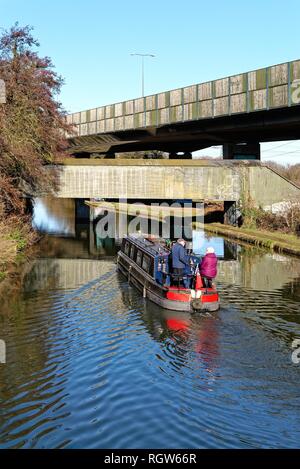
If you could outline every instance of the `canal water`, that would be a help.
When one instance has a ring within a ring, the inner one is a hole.
[[[116,253],[119,244],[111,240],[98,239],[92,225],[78,221],[74,215],[74,201],[63,201],[53,213],[42,200],[36,204],[35,225],[48,234],[41,242],[39,257],[25,265],[22,272],[22,286],[9,298],[3,298],[0,313],[0,338],[6,342],[6,364],[0,364],[0,448],[299,448],[300,438],[300,365],[292,361],[293,341],[300,338],[300,260],[292,257],[230,243],[219,237],[207,238],[201,233],[193,233],[194,249],[203,252],[207,244],[214,245],[219,257],[219,272],[217,283],[221,299],[221,310],[212,314],[186,314],[164,310],[145,300],[116,270]]]

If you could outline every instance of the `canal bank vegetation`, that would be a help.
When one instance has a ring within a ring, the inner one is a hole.
[[[36,51],[40,43],[32,36],[32,27],[20,27],[17,23],[9,30],[4,32],[0,38],[0,76],[5,84],[6,98],[4,103],[0,104],[0,280],[6,277],[10,263],[15,263],[20,253],[35,241],[36,236],[31,229],[31,221],[28,212],[28,199],[35,193],[50,191],[55,187],[55,175],[46,169],[47,165],[62,159],[66,155],[67,143],[65,136],[72,129],[66,122],[65,113],[57,98],[63,82],[61,77],[54,72],[51,59],[47,57],[41,58]]]
[[[19,218],[15,216],[11,216],[4,220],[4,213],[3,204],[0,204],[0,251],[1,255],[0,260],[0,282],[8,278],[10,274],[14,272],[20,263],[24,262],[26,258],[25,252],[35,243],[38,238],[37,234],[31,229],[30,220],[26,217]]]
[[[205,225],[205,230],[209,232],[223,235],[236,240],[244,241],[248,243],[277,251],[300,256],[300,239],[295,235],[260,230],[243,227],[235,227],[218,223],[213,223]]]
[[[274,213],[255,207],[250,197],[246,199],[241,201],[239,209],[240,211],[239,226],[237,227],[220,223],[209,223],[204,226],[206,231],[224,235],[230,238],[250,243],[255,245],[272,249],[300,256],[300,203],[294,202],[287,202],[282,204],[280,211]]]
[[[258,213],[256,220],[256,227],[261,230],[268,230],[273,232],[277,232],[285,234],[289,234],[294,235],[299,237],[300,233],[300,204],[291,205],[281,212],[279,213],[272,213],[263,211]]]
[[[242,225],[243,229],[252,229],[260,231],[266,231],[283,235],[292,235],[296,237],[300,235],[300,202],[296,201],[288,201],[277,204],[277,208],[276,212],[262,209],[261,207],[256,207],[249,195],[242,200],[241,199],[239,209],[241,214],[239,224]]]

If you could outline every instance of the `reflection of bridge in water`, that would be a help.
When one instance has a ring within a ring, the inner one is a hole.
[[[296,259],[290,258],[286,258],[277,254],[267,253],[249,257],[244,256],[239,260],[219,260],[217,281],[225,285],[239,285],[244,288],[250,289],[267,291],[278,290],[300,278],[300,262]],[[40,259],[36,260],[30,272],[27,276],[25,282],[25,289],[36,290],[52,287],[57,288],[73,289],[101,277],[103,273],[116,268],[115,260],[67,259],[51,258],[53,259]]]
[[[98,277],[101,273],[101,263],[108,262],[108,256],[113,267],[112,259],[119,247],[121,241],[110,238],[103,239],[99,237],[93,223],[82,223],[83,218],[89,216],[88,208],[82,204],[69,199],[41,199],[39,204],[45,207],[40,212],[46,214],[46,218],[50,217],[52,224],[57,228],[56,236],[47,237],[40,243],[45,243],[45,249],[53,259],[42,259],[37,262],[34,269],[41,269],[40,273],[36,274],[35,279],[43,278],[46,285],[51,279],[60,286],[64,285],[74,289],[78,285],[88,282]],[[203,255],[204,241],[214,244],[220,257],[225,260],[219,260],[219,268],[218,281],[230,285],[238,285],[259,290],[269,291],[282,288],[283,285],[287,284],[300,277],[300,265],[297,259],[285,257],[271,252],[256,255],[250,246],[239,256],[239,245],[218,237],[205,240],[201,232],[193,232],[194,250],[198,252],[197,248],[203,243],[199,252]],[[39,223],[47,228],[44,219],[40,219]],[[250,249],[251,256],[247,255],[247,249]]]
[[[57,289],[75,289],[81,286],[99,278],[109,270],[115,269],[115,265],[112,261],[83,259],[66,259],[51,258],[47,259],[39,259],[35,261],[30,272],[26,276],[24,283],[24,289],[30,291],[40,290],[52,288]]]
[[[64,258],[97,258],[105,256],[113,256],[120,245],[122,239],[125,235],[138,233],[149,234],[153,236],[174,239],[184,236],[188,240],[192,240],[195,247],[202,248],[197,254],[203,254],[205,242],[203,231],[193,231],[192,226],[192,217],[183,217],[182,208],[177,206],[178,213],[174,213],[172,207],[171,216],[164,218],[164,221],[154,220],[128,214],[120,214],[96,208],[89,207],[81,200],[46,198],[36,200],[34,218],[35,226],[42,231],[55,235],[42,240],[41,244],[51,257],[56,257],[55,253]],[[227,259],[236,258],[236,245],[229,242],[224,242],[221,238],[209,237],[210,241],[215,243],[219,256]],[[64,216],[64,205],[66,209]]]

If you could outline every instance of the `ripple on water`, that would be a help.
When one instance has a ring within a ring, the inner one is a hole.
[[[0,447],[49,448],[105,447],[112,448],[278,447],[296,447],[299,441],[300,433],[299,368],[291,366],[287,352],[287,341],[299,326],[299,304],[292,299],[288,302],[280,290],[260,291],[237,285],[229,287],[225,282],[220,283],[222,306],[221,312],[199,316],[165,311],[148,302],[115,271],[113,262],[103,262],[102,275],[86,284],[69,289],[38,290],[25,296],[19,313],[4,319],[3,324],[9,352],[7,366],[0,370]]]

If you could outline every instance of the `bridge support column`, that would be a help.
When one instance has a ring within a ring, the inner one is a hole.
[[[84,202],[85,199],[75,199],[75,218],[77,221],[84,222],[89,222],[90,218],[90,209]]]
[[[253,143],[249,144],[227,144],[223,145],[223,159],[246,160],[261,160],[260,143]]]

